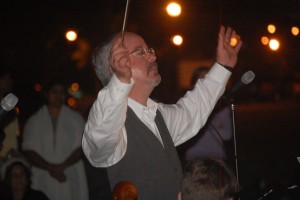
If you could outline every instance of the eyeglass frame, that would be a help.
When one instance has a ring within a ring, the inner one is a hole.
[[[142,55],[140,56],[144,56],[142,57],[146,56],[147,53],[150,53],[155,56],[155,50],[153,48],[149,48],[147,49],[143,47],[140,47],[136,49],[129,53],[129,55],[138,51],[141,50],[140,54]]]

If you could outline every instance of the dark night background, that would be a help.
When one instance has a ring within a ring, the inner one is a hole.
[[[228,0],[198,0],[178,1],[182,6],[182,14],[177,18],[170,18],[165,11],[165,7],[168,1],[162,0],[131,0],[126,30],[136,32],[143,36],[149,45],[156,50],[158,59],[159,69],[163,79],[162,83],[153,94],[153,97],[167,103],[175,103],[185,89],[179,87],[176,69],[178,61],[191,58],[208,59],[214,59],[218,33],[220,24],[233,27],[241,37],[244,43],[240,53],[239,60],[232,76],[232,83],[237,81],[246,70],[253,70],[256,75],[255,81],[238,93],[235,99],[236,127],[240,181],[246,199],[256,199],[271,188],[283,188],[299,182],[299,170],[300,166],[296,159],[300,154],[300,109],[299,105],[300,93],[300,36],[292,37],[289,31],[292,25],[300,26],[300,0],[266,0],[262,1]],[[38,83],[42,84],[52,79],[59,77],[69,83],[78,82],[84,97],[78,100],[76,108],[86,117],[89,108],[101,86],[100,81],[95,77],[91,61],[91,54],[96,46],[113,33],[120,31],[122,27],[126,1],[122,0],[58,1],[0,1],[0,36],[1,40],[0,63],[12,69],[14,77],[14,92],[19,98],[18,108],[21,125],[23,125],[30,115],[37,110],[42,103],[42,95],[34,90],[34,85]],[[277,52],[273,52],[261,44],[260,37],[267,34],[266,25],[272,23],[278,27],[274,36],[281,39],[281,47]],[[175,33],[183,34],[184,44],[180,47],[176,47],[170,44],[170,36]],[[65,41],[64,34],[69,28],[78,31],[78,40],[72,43]],[[228,144],[231,154],[233,150],[233,144]]]

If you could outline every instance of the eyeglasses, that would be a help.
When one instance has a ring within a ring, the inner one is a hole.
[[[130,54],[137,52],[137,55],[142,56],[144,56],[148,53],[150,53],[155,56],[155,50],[152,48],[148,48],[148,49],[141,47],[139,48],[138,48],[129,53]]]

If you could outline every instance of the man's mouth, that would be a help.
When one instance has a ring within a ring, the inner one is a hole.
[[[149,64],[148,69],[149,67],[149,71],[155,70],[158,71],[158,67],[156,62],[152,62],[154,63]]]

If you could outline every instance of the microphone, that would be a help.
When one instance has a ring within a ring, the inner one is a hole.
[[[242,76],[239,82],[232,87],[231,91],[222,97],[222,100],[226,100],[236,92],[243,87],[247,85],[252,82],[255,77],[255,75],[252,70],[245,72]]]
[[[17,103],[18,101],[18,99],[14,94],[10,93],[6,96],[5,96],[1,102],[0,111],[0,119],[7,113],[13,109]]]

